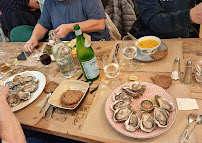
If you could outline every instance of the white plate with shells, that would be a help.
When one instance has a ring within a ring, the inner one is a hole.
[[[106,117],[109,123],[115,130],[124,135],[129,137],[142,139],[147,138],[151,138],[159,135],[167,131],[171,127],[175,120],[176,116],[176,109],[172,97],[162,88],[152,83],[140,81],[142,82],[127,83],[123,85],[116,88],[108,97],[105,106],[105,111]],[[153,110],[149,112],[142,111],[140,105],[143,100],[149,100],[156,103]]]
[[[36,71],[27,71],[14,75],[6,80],[4,82],[4,86],[9,87],[10,89],[10,93],[7,99],[12,111],[14,112],[19,110],[29,105],[30,104],[40,95],[44,88],[46,83],[46,79],[44,75],[40,72]]]

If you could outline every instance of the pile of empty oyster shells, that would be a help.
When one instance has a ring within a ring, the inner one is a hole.
[[[156,105],[151,113],[144,111],[141,112],[141,118],[139,117],[137,112],[135,110],[131,105],[131,102],[136,99],[133,97],[138,97],[143,95],[144,91],[146,90],[146,86],[142,85],[137,82],[134,82],[127,86],[122,87],[122,92],[119,93],[114,95],[113,98],[114,102],[111,106],[111,108],[114,112],[113,116],[113,120],[116,122],[124,122],[124,128],[128,131],[132,132],[135,131],[140,128],[143,131],[148,133],[149,132],[153,131],[156,127],[156,126],[161,127],[167,127],[169,119],[169,112],[173,111],[175,109],[174,108],[173,104],[166,99],[160,96],[156,95],[155,96],[155,101],[157,105],[157,107]]]
[[[31,93],[35,92],[38,88],[38,79],[36,79],[36,77],[29,73],[25,73],[21,75],[16,75],[13,79],[12,81],[9,81],[5,83],[5,86],[10,88],[10,93],[7,99],[8,102],[11,107],[14,107],[21,103],[19,102],[21,101],[25,101],[31,98]]]

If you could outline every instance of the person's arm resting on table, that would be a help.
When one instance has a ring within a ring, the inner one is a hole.
[[[11,110],[11,109],[7,102],[7,97],[9,93],[9,89],[2,86],[0,86],[0,121],[0,138],[2,139],[2,143],[26,143],[26,140],[23,131],[19,122]]]

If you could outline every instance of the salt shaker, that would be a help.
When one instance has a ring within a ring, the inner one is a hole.
[[[192,82],[192,70],[193,66],[191,61],[187,61],[186,66],[186,68],[182,79],[181,82],[185,84],[191,84]]]
[[[171,76],[172,79],[175,80],[179,80],[180,78],[180,58],[177,57],[174,62],[173,65]]]

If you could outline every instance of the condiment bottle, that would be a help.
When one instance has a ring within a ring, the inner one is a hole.
[[[77,43],[77,57],[79,62],[84,75],[87,81],[93,81],[97,79],[98,79],[99,75],[99,67],[98,69],[96,58],[94,52],[92,48],[88,43],[88,42],[84,37],[82,32],[78,24],[76,24],[75,26],[74,24],[74,29],[76,37]]]
[[[192,62],[191,61],[187,61],[186,67],[183,77],[181,81],[182,82],[185,84],[191,84],[192,82],[192,70],[193,66],[192,68]]]
[[[77,72],[77,67],[72,57],[70,50],[66,44],[59,39],[55,31],[56,30],[51,30],[49,33],[49,38],[53,40],[52,52],[56,62],[60,70],[64,77],[69,78],[73,77]]]

